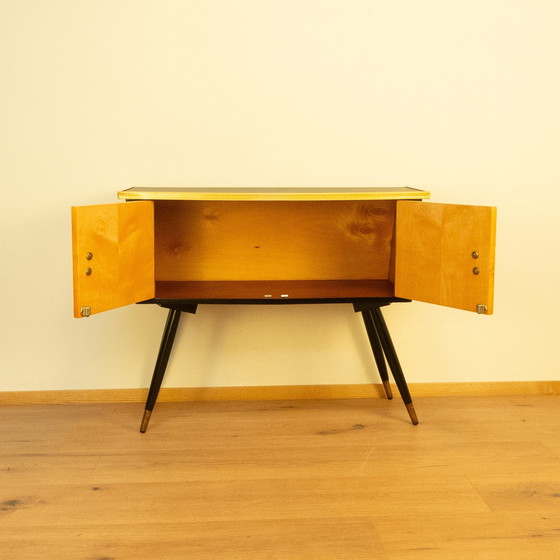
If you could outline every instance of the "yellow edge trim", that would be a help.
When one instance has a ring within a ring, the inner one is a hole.
[[[302,400],[325,399],[376,398],[386,398],[382,384],[353,384],[349,385],[320,385],[221,387],[161,388],[158,402],[253,400]],[[489,396],[560,395],[560,381],[523,381],[519,382],[494,382],[418,383],[410,383],[409,387],[413,397],[480,396]],[[31,404],[70,404],[116,402],[145,402],[148,389],[108,389],[102,390],[21,391],[9,392],[0,392],[0,405]],[[394,395],[398,395],[397,388],[392,385]]]
[[[228,193],[223,191],[217,192],[196,192],[190,191],[186,192],[154,191],[137,192],[133,191],[118,191],[118,198],[124,200],[182,200],[215,201],[312,201],[335,200],[343,201],[360,200],[416,200],[427,199],[431,196],[428,191],[405,192],[387,192],[383,193],[367,192],[362,193],[341,191],[335,193],[331,192],[327,193],[318,191],[317,193],[250,193],[236,192]]]

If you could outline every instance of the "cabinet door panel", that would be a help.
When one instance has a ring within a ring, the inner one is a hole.
[[[72,208],[73,271],[74,285],[74,317],[86,316],[154,297],[154,220],[153,201],[76,207]]]
[[[491,314],[493,310],[494,260],[495,246],[496,208],[492,207],[457,205],[407,201],[398,201],[397,207],[395,296],[476,312]]]

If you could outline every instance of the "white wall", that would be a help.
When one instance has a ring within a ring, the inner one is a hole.
[[[70,206],[116,201],[115,191],[132,186],[412,186],[430,190],[434,201],[498,205],[498,230],[495,315],[488,317],[417,303],[393,306],[385,312],[409,382],[558,379],[560,361],[558,352],[560,223],[558,216],[560,165],[559,3],[554,0],[393,0],[278,0],[198,1],[190,0],[4,0],[0,4],[0,176],[2,191],[0,230],[0,390],[30,390],[140,387],[148,385],[166,313],[157,307],[132,306],[83,320],[72,319]],[[348,306],[262,307],[205,307],[185,318],[166,380],[166,386],[206,386],[378,382],[360,318]]]

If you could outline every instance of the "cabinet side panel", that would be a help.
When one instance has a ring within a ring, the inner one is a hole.
[[[396,262],[395,292],[396,296],[475,312],[484,308],[487,315],[493,313],[496,207],[487,207],[399,201],[397,207]]]
[[[153,202],[140,202],[139,203],[98,205],[72,208],[74,307],[74,316],[79,317],[104,311],[153,297],[154,289],[153,260]]]

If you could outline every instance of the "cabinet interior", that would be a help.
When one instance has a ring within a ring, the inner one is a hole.
[[[156,200],[154,204],[155,220],[154,226],[156,298],[204,299],[209,298],[243,299],[268,298],[389,297],[394,295],[394,249],[396,200],[356,201],[258,201]]]

